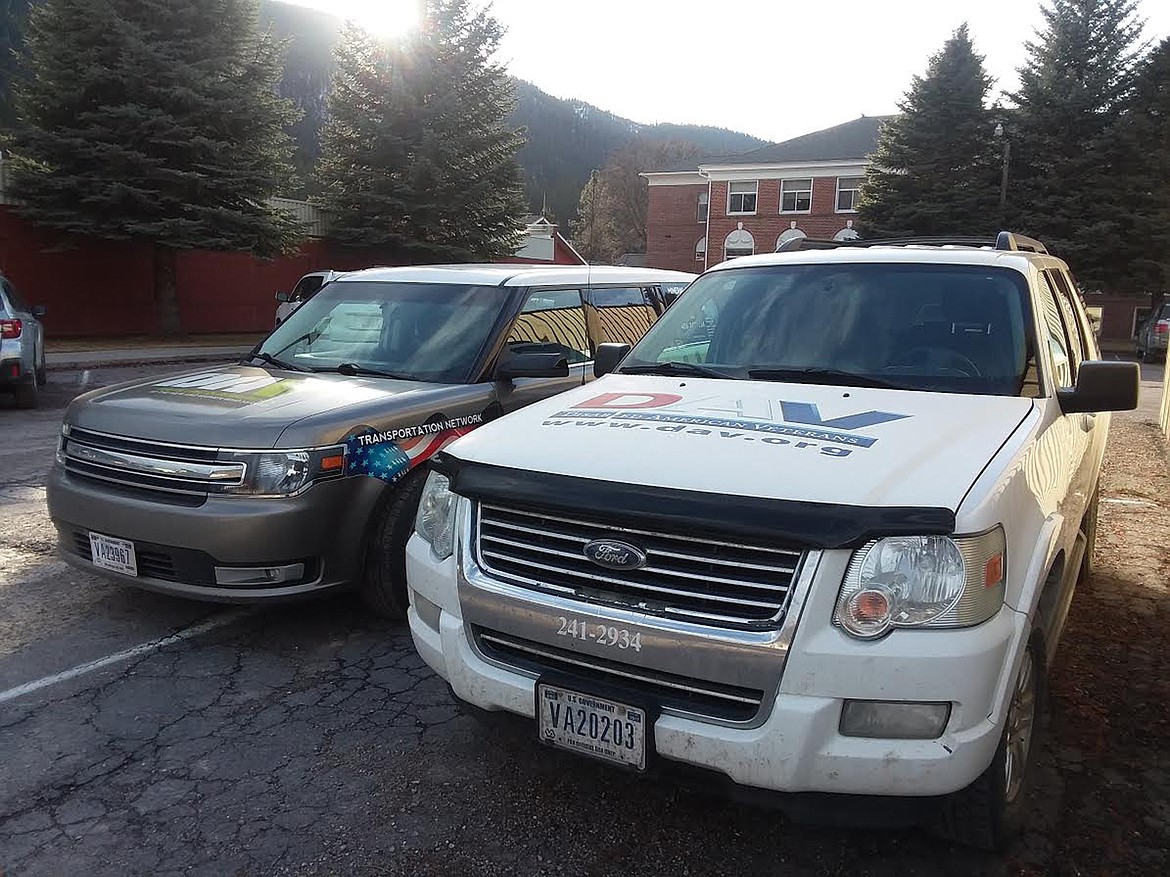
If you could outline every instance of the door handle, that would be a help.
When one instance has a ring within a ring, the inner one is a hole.
[[[1096,416],[1094,413],[1082,413],[1081,418],[1081,427],[1083,431],[1091,433],[1095,424]]]

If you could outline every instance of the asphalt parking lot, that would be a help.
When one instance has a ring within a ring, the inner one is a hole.
[[[799,827],[772,813],[641,781],[543,750],[518,735],[487,730],[455,710],[445,689],[415,655],[406,628],[374,620],[349,598],[277,608],[239,609],[184,602],[118,587],[58,562],[44,503],[44,485],[64,405],[81,389],[175,368],[153,367],[55,373],[40,411],[17,411],[0,398],[0,875],[269,875],[724,874],[849,875],[1163,874],[1170,870],[1170,726],[1164,718],[1170,616],[1162,607],[1170,577],[1170,559],[1146,543],[1150,526],[1170,527],[1169,478],[1164,460],[1151,463],[1157,489],[1147,494],[1129,471],[1151,453],[1150,392],[1161,379],[1161,366],[1147,366],[1144,409],[1114,423],[1120,463],[1110,465],[1096,578],[1074,604],[1072,627],[1054,672],[1054,727],[1041,757],[1033,795],[1034,827],[1008,857],[994,857],[947,845],[920,833]],[[1100,638],[1109,623],[1126,649],[1116,655]]]

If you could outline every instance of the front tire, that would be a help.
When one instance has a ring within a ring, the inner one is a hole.
[[[404,620],[409,605],[406,584],[405,549],[413,529],[415,516],[426,477],[426,469],[421,469],[409,474],[394,486],[394,493],[378,515],[373,528],[362,581],[359,588],[360,595],[365,604],[378,615],[389,620]]]
[[[991,763],[985,772],[968,787],[951,796],[944,807],[937,829],[942,836],[956,842],[994,852],[1002,852],[1022,830],[1032,762],[1038,746],[1046,692],[1043,642],[1037,630],[1032,636],[1016,678],[1003,732]]]

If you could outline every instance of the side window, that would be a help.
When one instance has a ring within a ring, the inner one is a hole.
[[[593,355],[588,335],[580,291],[576,289],[538,290],[531,292],[506,339],[507,348],[515,351],[536,352],[564,352],[570,364],[590,361]]]
[[[309,300],[323,285],[323,278],[319,276],[303,277],[294,289],[292,296],[292,300],[301,302]]]
[[[1042,312],[1042,329],[1050,354],[1054,371],[1054,383],[1061,388],[1071,388],[1074,382],[1070,352],[1070,345],[1064,322],[1061,316],[1054,292],[1045,273],[1038,274],[1039,282],[1040,301]]]
[[[1053,269],[1046,272],[1057,297],[1058,305],[1065,322],[1072,347],[1073,369],[1074,381],[1081,362],[1091,357],[1082,322],[1078,317],[1078,310],[1072,287],[1062,272]]]
[[[588,295],[587,313],[592,334],[599,343],[636,343],[657,318],[651,290],[635,287],[616,288],[592,288]]]

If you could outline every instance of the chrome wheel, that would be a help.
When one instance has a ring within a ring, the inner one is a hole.
[[[1031,650],[1028,650],[1017,678],[1007,718],[1006,756],[1004,761],[1005,799],[1007,803],[1014,802],[1022,787],[1033,735],[1036,713],[1035,663]]]

